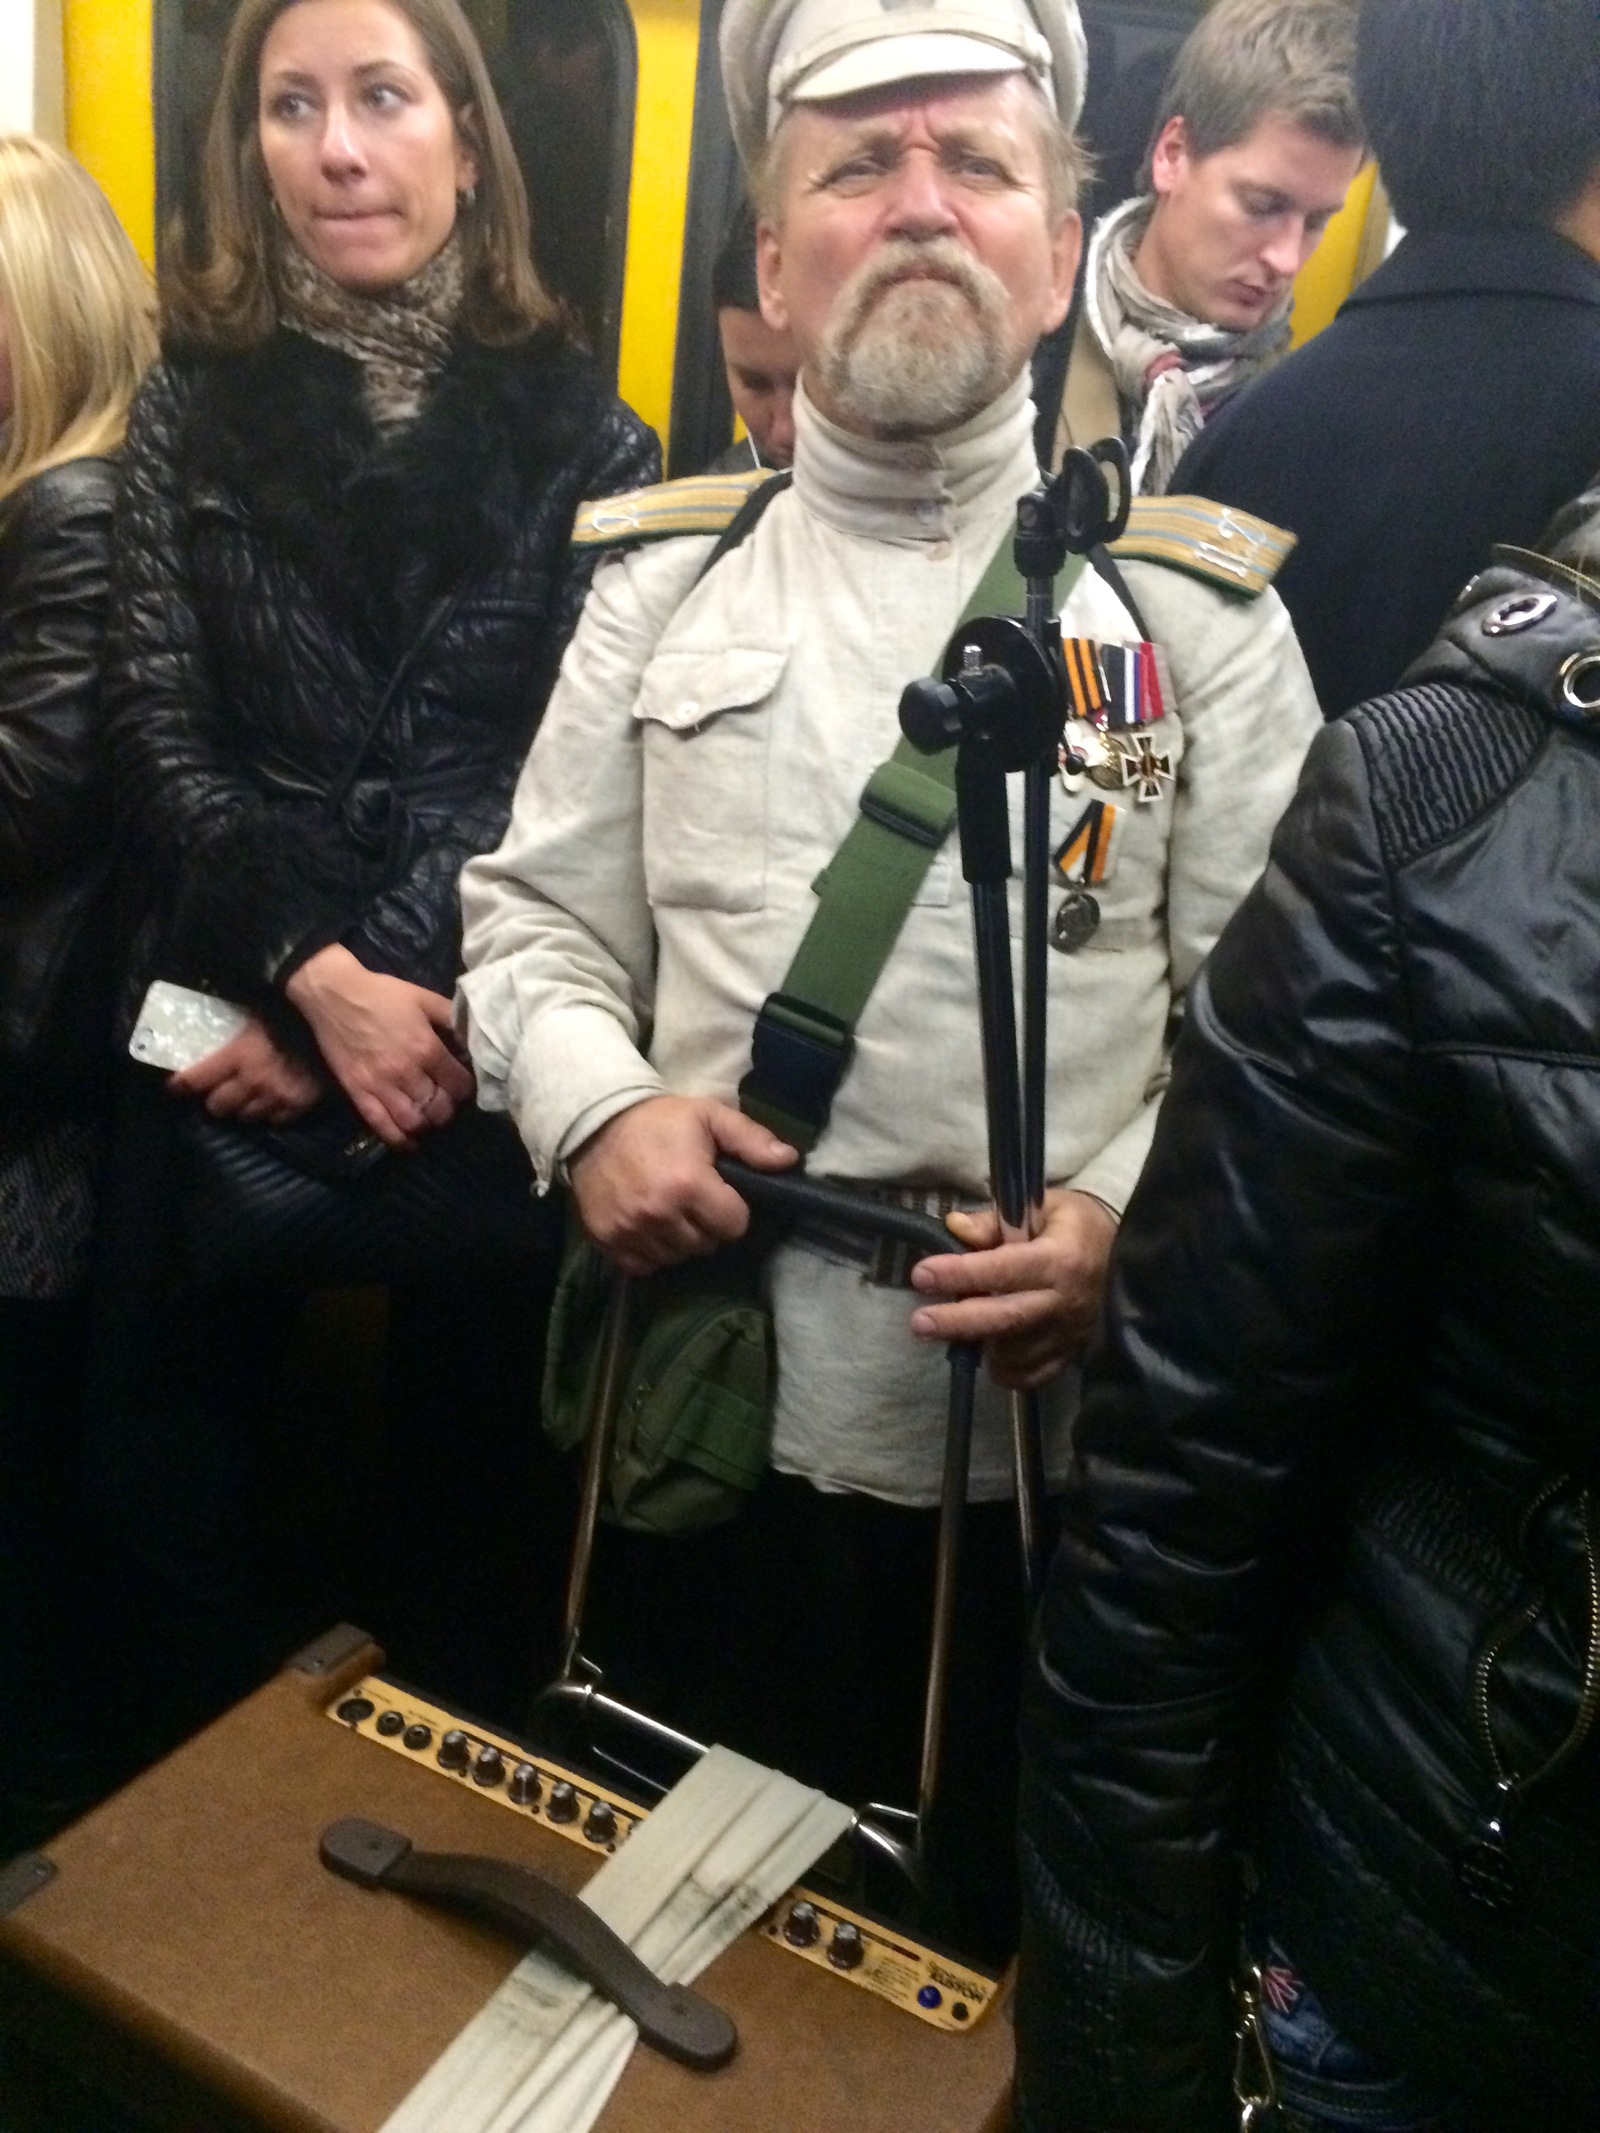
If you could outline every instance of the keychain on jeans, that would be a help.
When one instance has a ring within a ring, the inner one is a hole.
[[[1269,2133],[1278,2123],[1279,2096],[1276,2073],[1262,2018],[1261,2005],[1263,1989],[1261,1966],[1251,1963],[1237,1987],[1237,2016],[1232,2086],[1239,2109],[1239,2133]]]

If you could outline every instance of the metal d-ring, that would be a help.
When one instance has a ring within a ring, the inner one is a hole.
[[[1600,716],[1600,650],[1572,654],[1562,665],[1558,674],[1561,699],[1565,705],[1589,717]],[[1592,693],[1584,694],[1581,685],[1587,680],[1591,682]]]

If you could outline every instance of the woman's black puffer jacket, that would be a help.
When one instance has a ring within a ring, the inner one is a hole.
[[[86,1101],[102,1079],[109,1012],[110,964],[99,910],[109,854],[109,816],[99,769],[102,646],[105,628],[115,469],[108,459],[90,455],[38,473],[0,505],[0,1103],[8,1111],[58,1112]]]
[[[1193,993],[1153,1153],[1118,1240],[1105,1341],[1086,1393],[1026,1724],[1023,1868],[1028,1910],[1019,2014],[1020,2124],[1030,2133],[1219,2133],[1240,2123],[1229,2090],[1240,1846],[1260,1869],[1264,1918],[1342,2030],[1373,2059],[1444,2095],[1465,2091],[1464,2121],[1491,2129],[1600,2126],[1600,1767],[1596,1542],[1600,1535],[1600,711],[1600,613],[1564,578],[1498,564],[1475,581],[1402,692],[1359,709],[1318,738],[1262,881],[1236,915]]]
[[[170,355],[151,375],[133,411],[116,523],[109,687],[118,808],[139,906],[128,1012],[156,975],[262,1007],[306,956],[337,939],[369,967],[449,993],[460,963],[456,876],[466,858],[499,842],[517,774],[583,601],[593,565],[568,548],[578,502],[659,478],[655,438],[603,386],[593,362],[549,333],[505,349],[460,342],[414,422],[379,442],[352,358],[282,328],[245,354]]]

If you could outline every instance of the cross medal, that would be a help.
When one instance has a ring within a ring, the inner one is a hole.
[[[1139,806],[1150,804],[1160,799],[1162,784],[1170,781],[1173,775],[1170,755],[1158,753],[1149,736],[1141,733],[1135,738],[1113,737],[1120,760],[1122,788],[1134,787],[1134,799]]]

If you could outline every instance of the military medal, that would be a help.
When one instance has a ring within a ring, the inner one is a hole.
[[[1170,758],[1155,751],[1143,730],[1164,718],[1170,682],[1161,648],[1146,640],[1130,645],[1101,645],[1091,640],[1063,635],[1063,666],[1069,710],[1061,766],[1062,785],[1070,797],[1078,794],[1084,775],[1100,790],[1116,792],[1134,787],[1137,804],[1148,804],[1158,798],[1162,782],[1172,777]],[[1069,756],[1081,759],[1081,771],[1068,761]]]
[[[1170,755],[1158,753],[1148,735],[1140,733],[1137,738],[1114,736],[1119,770],[1119,782],[1122,788],[1133,788],[1136,803],[1142,806],[1159,801],[1163,784],[1171,781],[1173,774]]]
[[[1099,926],[1101,915],[1098,902],[1087,889],[1073,885],[1066,893],[1056,911],[1050,933],[1050,945],[1062,953],[1074,953],[1086,944]]]
[[[1116,848],[1121,835],[1123,810],[1110,801],[1090,799],[1052,856],[1053,865],[1065,882],[1086,886],[1101,886],[1110,879]]]
[[[1089,941],[1101,922],[1101,909],[1088,884],[1102,884],[1109,879],[1122,825],[1122,810],[1110,801],[1090,799],[1053,854],[1053,867],[1069,886],[1054,914],[1050,935],[1051,945],[1062,953],[1075,953]]]
[[[1075,797],[1081,790],[1086,775],[1092,775],[1094,768],[1107,763],[1108,753],[1105,743],[1096,727],[1089,722],[1075,719],[1066,724],[1058,751],[1058,776],[1063,792],[1069,797]]]

